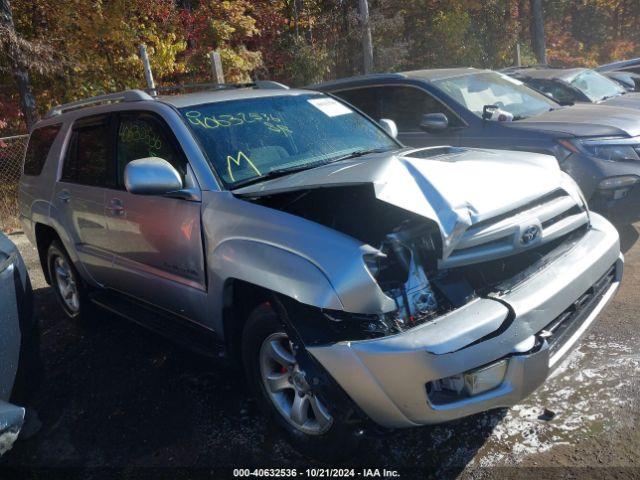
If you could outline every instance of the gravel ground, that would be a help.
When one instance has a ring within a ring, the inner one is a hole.
[[[35,292],[36,312],[42,325],[46,378],[35,404],[44,426],[34,438],[17,443],[0,464],[0,477],[28,476],[32,478],[83,477],[157,478],[232,477],[232,468],[269,467],[307,468],[328,466],[301,457],[265,423],[235,370],[189,353],[138,327],[104,312],[90,326],[81,326],[65,319],[42,275],[35,251],[22,234],[11,235],[28,264]],[[640,223],[619,226],[626,259],[625,275],[620,291],[590,333],[542,388],[515,408],[489,412],[445,425],[404,430],[381,438],[366,439],[357,455],[343,465],[357,467],[356,476],[366,476],[362,468],[398,469],[404,478],[431,476],[473,478],[604,478],[640,478],[640,347],[639,319],[640,305]]]

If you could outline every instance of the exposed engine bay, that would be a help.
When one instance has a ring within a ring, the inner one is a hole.
[[[441,236],[436,222],[377,199],[371,184],[308,189],[272,194],[245,199],[319,223],[357,239],[377,249],[377,253],[365,256],[367,268],[385,294],[394,300],[397,310],[393,318],[385,318],[391,330],[402,331],[430,320],[464,305],[474,299],[512,288],[535,269],[541,268],[550,254],[562,244],[572,244],[568,236],[507,257],[452,268],[438,269],[438,260],[442,255]]]

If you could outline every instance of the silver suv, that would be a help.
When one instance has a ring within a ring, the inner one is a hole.
[[[617,232],[603,217],[589,212],[578,188],[551,157],[529,153],[445,147],[404,149],[393,137],[393,122],[375,123],[348,105],[325,94],[264,84],[157,97],[135,90],[54,108],[32,133],[20,188],[21,213],[25,231],[39,252],[44,272],[69,318],[87,316],[95,303],[206,353],[238,359],[260,404],[302,450],[343,453],[356,443],[365,426],[404,427],[448,421],[488,409],[513,405],[535,390],[592,323],[619,286],[623,264]]]

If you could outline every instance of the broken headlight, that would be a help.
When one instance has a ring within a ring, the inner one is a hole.
[[[438,301],[427,276],[424,262],[421,257],[421,252],[428,251],[431,246],[423,244],[424,237],[420,236],[411,241],[399,234],[392,234],[387,236],[383,249],[384,253],[365,255],[364,260],[369,271],[387,295],[394,300],[398,312],[396,321],[400,328],[407,328],[418,324],[434,316],[438,309]]]
[[[335,311],[323,310],[323,315],[328,322],[329,331],[332,332],[334,341],[347,340],[358,340],[378,338],[399,333],[403,330],[398,322],[398,317],[397,312],[392,312],[384,314],[354,314],[341,311]]]
[[[374,314],[367,314],[351,313],[339,310],[321,309],[298,302],[293,299],[283,296],[281,298],[289,317],[289,322],[307,346],[324,345],[339,342],[365,340],[383,337],[403,332],[397,321],[397,312]]]

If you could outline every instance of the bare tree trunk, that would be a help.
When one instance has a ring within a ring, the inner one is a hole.
[[[364,72],[365,74],[373,72],[373,50],[372,37],[369,16],[368,0],[359,0],[359,11],[362,28],[362,43],[364,59]]]
[[[35,99],[31,87],[28,70],[22,59],[19,47],[14,40],[17,36],[11,10],[10,0],[0,0],[0,26],[6,32],[0,32],[10,37],[4,43],[8,48],[8,52],[11,68],[12,76],[17,86],[20,98],[20,106],[28,131],[37,122],[38,118]]]
[[[532,46],[538,62],[540,64],[547,64],[546,48],[546,44],[543,15],[542,6],[542,0],[530,0],[530,7],[532,18],[532,26],[531,30],[532,36]]]

